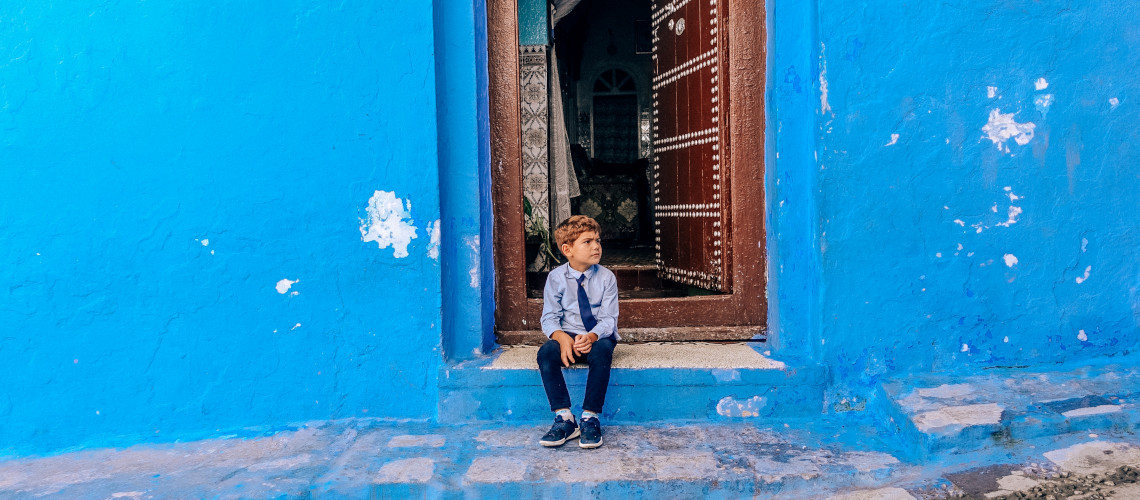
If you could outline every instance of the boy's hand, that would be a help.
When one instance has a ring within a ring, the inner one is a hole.
[[[584,335],[579,335],[574,339],[573,350],[580,355],[584,355],[590,352],[592,348],[592,344],[598,340],[598,336],[592,332]]]
[[[564,367],[568,367],[575,362],[574,351],[575,351],[574,342],[569,335],[562,331],[558,330],[552,334],[551,338],[560,344],[561,358]]]

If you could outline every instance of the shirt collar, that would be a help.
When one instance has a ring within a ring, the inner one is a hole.
[[[565,264],[568,277],[576,281],[578,277],[584,274],[587,280],[589,280],[593,278],[597,271],[597,265],[593,265],[584,272],[580,272],[574,269],[568,263]]]

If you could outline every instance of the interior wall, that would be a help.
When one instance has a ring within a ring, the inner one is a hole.
[[[603,71],[613,68],[623,69],[632,75],[638,83],[639,110],[651,109],[652,105],[650,82],[652,78],[651,54],[636,54],[635,49],[635,21],[649,18],[649,7],[646,1],[607,2],[592,1],[584,4],[580,8],[587,9],[580,21],[585,32],[578,80],[565,79],[564,85],[574,85],[573,100],[577,113],[590,113],[592,108],[593,86],[597,78]],[[569,108],[567,114],[568,119],[574,118],[572,142],[577,142],[577,133],[588,133],[588,131],[577,132],[577,114],[571,114]],[[610,55],[611,43],[615,53]]]
[[[59,3],[16,1],[1,12],[0,128],[0,326],[0,362],[9,372],[0,388],[0,453],[36,453],[76,447],[177,439],[343,417],[434,418],[440,345],[439,196],[431,3],[415,2],[297,2],[279,5],[80,1]]]

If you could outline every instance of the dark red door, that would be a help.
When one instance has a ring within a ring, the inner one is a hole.
[[[725,157],[727,149],[725,46],[718,22],[722,17],[724,0],[657,0],[653,9],[653,191],[654,195],[656,260],[660,275],[664,278],[715,291],[731,292],[729,189]]]

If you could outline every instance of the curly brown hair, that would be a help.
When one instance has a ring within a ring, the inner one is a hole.
[[[600,233],[600,225],[593,219],[587,216],[581,215],[574,215],[564,221],[557,226],[554,232],[555,240],[559,247],[565,244],[573,245],[580,235],[589,231]]]

